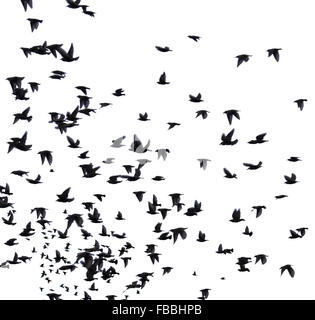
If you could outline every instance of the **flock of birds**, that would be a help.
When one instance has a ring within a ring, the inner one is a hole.
[[[69,291],[73,296],[86,300],[92,299],[91,292],[98,291],[98,287],[102,285],[99,281],[111,282],[113,278],[119,275],[121,265],[126,269],[133,258],[132,252],[135,248],[125,232],[107,231],[105,218],[94,201],[101,204],[106,195],[102,192],[92,195],[90,199],[82,201],[82,207],[87,213],[71,213],[71,203],[76,200],[70,186],[56,195],[56,201],[64,205],[65,225],[63,229],[58,229],[53,226],[53,222],[47,219],[47,208],[35,207],[30,211],[36,214],[36,226],[32,220],[13,238],[9,239],[3,244],[14,248],[26,239],[30,241],[35,234],[41,234],[45,242],[42,248],[35,245],[29,255],[21,255],[14,251],[11,258],[0,262],[1,268],[9,268],[14,265],[30,262],[35,255],[41,258],[41,276],[45,284],[40,289],[50,300],[61,300]],[[196,199],[192,204],[184,203],[183,194],[176,192],[169,195],[170,205],[162,204],[156,195],[152,193],[152,200],[147,200],[147,215],[159,215],[161,219],[153,228],[157,241],[175,242],[187,240],[187,227],[177,226],[169,230],[162,230],[162,224],[173,209],[189,217],[194,217],[202,213],[202,202]],[[82,116],[90,116],[98,111],[90,106],[89,87],[81,85],[75,87],[78,91],[78,105],[74,109],[64,113],[53,112],[49,113],[49,123],[62,134],[66,134],[66,142],[71,149],[81,149],[81,141],[70,136],[71,128],[79,125]],[[74,54],[73,43],[67,50],[63,44],[48,44],[45,40],[43,44],[21,49],[27,58],[31,55],[51,55],[67,63],[72,63],[80,58]],[[138,158],[137,164],[127,164],[122,167],[125,172],[119,172],[108,177],[107,183],[112,184],[137,181],[144,178],[142,169],[149,165],[151,160]],[[18,217],[9,196],[13,195],[9,183],[0,186],[0,206],[3,224],[9,228],[16,225]],[[40,89],[40,84],[32,80],[25,85],[25,77],[12,76],[7,78],[15,100],[30,100],[28,86],[33,94]],[[57,289],[49,274],[59,275],[64,277],[77,269],[84,269],[86,281],[91,283],[89,290],[82,290],[79,283],[72,288],[64,283]],[[8,143],[8,152],[32,152],[32,145],[26,132],[20,137],[12,137]],[[126,290],[135,290],[139,295],[148,282],[154,281],[154,272],[142,271],[126,286]],[[71,259],[69,253],[73,253],[71,238],[71,230],[79,228],[83,239],[88,243],[93,240],[93,245],[75,252],[77,258]],[[267,264],[269,255],[262,253],[257,253],[254,258],[242,256],[237,258],[236,264],[239,272],[249,272],[248,264],[255,258],[255,263]],[[135,134],[128,151],[144,156],[150,149],[150,141],[144,142]],[[30,185],[43,183],[40,173],[29,178],[29,172],[20,167],[10,173],[25,179]],[[148,243],[144,253],[153,264],[159,264],[161,254],[156,243]],[[100,166],[83,162],[80,166],[84,178],[91,179],[99,175]],[[234,137],[235,131],[233,129],[221,135],[220,146],[234,146],[240,141]],[[82,5],[80,0],[66,0],[68,8],[82,10],[82,13],[94,17],[96,12],[88,10],[88,5]],[[13,125],[22,120],[27,123],[32,122],[31,108],[27,107],[23,112],[13,114]],[[54,161],[53,150],[39,150],[37,154],[43,166],[46,162],[50,167]],[[294,230],[289,230],[288,235],[290,239],[297,239],[305,236],[309,228],[300,226]],[[240,118],[240,110],[231,109],[224,112],[229,125]],[[265,132],[248,141],[248,144],[259,144],[268,143]],[[281,276],[285,271],[291,277],[295,277],[295,270],[289,263],[279,267]],[[230,222],[239,223],[243,221],[241,210],[236,208],[232,213]],[[54,239],[64,240],[64,247],[49,253],[49,248]],[[124,147],[125,135],[112,140],[111,149]],[[267,49],[268,57],[273,57],[276,62],[280,61],[280,48]],[[238,67],[249,62],[251,55],[243,54],[236,56]],[[39,27],[43,20],[28,17],[32,33]],[[284,175],[284,183],[290,185],[298,183],[296,174]],[[234,253],[234,248],[225,248],[219,243],[216,253],[225,255]],[[59,80],[65,78],[66,72],[55,69],[49,78]],[[155,150],[158,158],[166,160],[170,150],[166,148]],[[133,193],[139,203],[144,202],[146,191],[136,190]],[[259,170],[263,164],[261,160],[257,164],[247,163],[242,164],[249,170]],[[222,168],[225,179],[238,179],[237,175],[226,168]],[[258,219],[266,209],[265,205],[251,207]],[[197,104],[202,102],[202,94],[189,95],[189,102]],[[164,71],[157,81],[157,85],[170,85]],[[201,288],[199,299],[208,299],[211,288]],[[34,6],[32,0],[20,0],[26,12]],[[199,231],[196,241],[200,243],[208,241],[205,233]],[[206,120],[209,110],[197,110],[196,116]],[[308,99],[298,99],[294,102],[301,111]],[[157,46],[154,48],[163,54],[173,50],[166,46]],[[206,170],[209,159],[198,159],[201,170]],[[107,244],[108,237],[119,244],[119,249],[115,250]],[[84,161],[90,158],[87,150],[75,155]],[[160,268],[163,275],[169,274],[174,268],[168,265]],[[119,88],[112,93],[117,98],[125,95],[125,89]],[[138,121],[150,121],[149,114],[140,112]],[[127,299],[129,295],[119,296],[108,294],[107,299]],[[169,131],[182,124],[178,122],[167,122]],[[89,231],[89,226],[98,224],[99,233],[95,234]],[[189,39],[197,43],[202,39],[198,35],[188,35]],[[250,237],[254,234],[246,225],[243,234]],[[300,158],[294,155],[289,158],[289,162],[300,162]],[[104,165],[112,164],[115,158],[108,158],[103,161]],[[153,181],[164,181],[164,176],[153,176]],[[120,210],[115,219],[120,221],[125,219]],[[99,109],[109,107],[112,103],[102,102]],[[275,195],[277,200],[288,196],[286,194]],[[198,277],[197,272],[192,270],[192,276]]]

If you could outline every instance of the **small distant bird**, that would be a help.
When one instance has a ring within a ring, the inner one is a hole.
[[[25,179],[31,184],[38,184],[43,183],[39,180],[41,180],[41,175],[40,177],[39,173],[35,179],[27,179],[29,178]]]
[[[45,160],[47,160],[48,164],[51,165],[53,161],[52,152],[52,151],[45,150],[43,151],[38,152],[39,156],[40,154],[42,164],[44,164]]]
[[[234,178],[237,178],[237,175],[236,174],[232,174],[228,169],[224,168],[223,171],[224,169],[225,176],[223,176],[230,179]]]
[[[247,235],[251,237],[253,234],[253,232],[249,230],[249,227],[247,226],[246,225],[245,230],[243,233],[245,235]]]
[[[207,289],[203,289],[199,290],[201,291],[201,297],[198,297],[198,299],[202,300],[206,300],[208,298],[209,294],[209,291],[212,289],[205,288]]]
[[[280,48],[271,48],[273,49],[269,49],[267,50],[268,54],[268,57],[273,56],[277,62],[279,62],[280,56],[279,51],[283,49]]]
[[[207,163],[212,160],[208,159],[196,159],[199,161],[200,167],[201,168],[204,170],[206,170],[207,166]]]
[[[262,167],[262,162],[260,161],[259,160],[258,164],[255,165],[250,163],[243,163],[244,166],[247,167],[247,170],[256,170]]]
[[[117,89],[116,89],[114,93],[112,93],[113,95],[118,97],[121,96],[125,96],[124,90],[121,88]]]
[[[157,149],[156,151],[158,154],[158,160],[161,156],[163,159],[164,160],[166,160],[168,152],[169,154],[170,152],[170,150],[168,149]]]
[[[170,84],[170,82],[167,82],[166,79],[166,74],[164,71],[159,78],[158,82],[157,83],[157,84],[164,85]]]
[[[88,159],[89,157],[88,158],[87,153],[90,151],[86,151],[82,153],[78,156],[78,158],[83,159]]]
[[[277,195],[276,194],[275,199],[282,199],[288,197],[287,195],[282,194],[281,195]]]
[[[207,110],[198,110],[200,111],[196,111],[196,118],[200,116],[203,118],[201,119],[206,119],[208,116],[209,111]]]
[[[148,121],[151,119],[148,119],[148,115],[146,111],[144,114],[139,113],[139,117],[138,120],[141,121]]]
[[[30,22],[31,30],[32,32],[38,28],[40,23],[41,23],[44,21],[42,20],[30,18],[26,19]]]
[[[114,140],[112,140],[112,144],[111,147],[115,148],[119,148],[125,145],[120,144],[122,143],[122,142],[126,137],[127,136],[123,136]]]
[[[286,270],[292,278],[295,276],[295,271],[292,266],[293,265],[288,264],[286,265],[285,265],[281,267],[280,266],[281,273],[281,277],[282,275]]]
[[[90,88],[85,86],[76,86],[75,88],[81,91],[86,95],[87,95],[87,90],[90,90]]]
[[[14,124],[20,120],[25,120],[29,122],[32,120],[32,116],[30,116],[28,115],[30,110],[30,107],[26,108],[22,113],[18,113],[14,114],[14,120],[13,124]]]
[[[298,99],[293,102],[297,103],[298,108],[302,111],[304,107],[305,102],[309,101],[306,99]]]
[[[67,7],[74,9],[77,9],[81,7],[80,2],[82,1],[80,0],[66,0],[68,4]]]
[[[293,172],[290,177],[286,175],[284,177],[286,181],[285,180],[285,184],[294,184],[298,182],[297,180],[296,182],[296,176]]]
[[[67,139],[69,143],[69,146],[67,147],[74,148],[80,148],[80,140],[77,139],[76,141],[69,136],[67,136]]]
[[[32,92],[38,91],[39,87],[40,84],[36,82],[28,82],[29,86],[30,85]]]
[[[29,5],[30,8],[33,8],[33,1],[31,0],[21,0],[21,2],[23,6],[25,11],[27,11]]]
[[[248,143],[251,144],[259,144],[263,143],[268,142],[268,140],[264,140],[264,138],[266,135],[266,133],[261,134],[257,135],[255,139],[249,141]]]
[[[161,275],[164,275],[170,273],[173,268],[171,267],[163,267],[162,270],[163,270],[163,274]]]
[[[161,52],[166,52],[173,51],[167,46],[163,47],[159,46],[155,46],[156,49]]]
[[[229,124],[231,125],[233,120],[233,117],[237,118],[239,121],[240,119],[239,111],[234,109],[230,109],[232,110],[227,110],[222,113],[226,114]]]
[[[302,160],[300,158],[295,156],[291,156],[291,157],[287,159],[288,161],[293,162],[297,162]]]
[[[87,9],[89,6],[85,5],[81,5],[81,7],[83,11],[83,13],[90,16],[91,17],[95,17],[95,12],[92,11]]]
[[[189,95],[189,101],[192,102],[196,103],[203,102],[201,93],[197,93],[199,94],[197,96]]]
[[[68,198],[71,187],[70,187],[68,188],[60,194],[59,195],[57,194],[58,199],[56,200],[59,202],[67,203],[65,202],[71,202],[75,199],[73,198]]]
[[[29,172],[28,172],[21,170],[14,170],[16,171],[12,171],[11,174],[12,174],[22,177],[25,175],[27,176]]]
[[[236,223],[243,221],[245,221],[245,220],[241,218],[241,210],[239,209],[234,209],[233,213],[232,214],[232,219],[229,221]]]
[[[179,126],[181,124],[179,123],[173,122],[169,122],[167,123],[169,127],[168,130],[169,130],[175,127],[175,126]]]
[[[237,67],[238,67],[244,62],[248,62],[251,56],[252,55],[242,54],[235,57],[236,59],[237,57]]]
[[[188,39],[189,38],[195,41],[196,42],[198,42],[199,41],[201,37],[200,36],[192,35],[188,35]]]
[[[266,206],[262,206],[264,205],[260,206],[254,206],[252,207],[252,211],[256,210],[256,217],[257,219],[260,215],[261,217],[261,215],[263,211],[263,209],[266,209]]]
[[[221,141],[220,145],[235,145],[238,141],[238,139],[236,139],[232,141],[233,136],[234,132],[234,129],[233,129],[226,135],[223,133],[221,136]]]
[[[255,264],[261,261],[261,262],[263,265],[267,262],[267,258],[268,256],[264,254],[257,254],[259,255],[255,255]]]
[[[79,59],[79,57],[74,57],[74,48],[73,44],[71,44],[69,49],[67,53],[62,47],[57,47],[56,50],[62,57],[62,59],[61,60],[65,62],[71,62],[75,61]]]
[[[206,234],[201,231],[200,230],[198,236],[197,241],[200,242],[205,242],[209,240],[206,240]]]
[[[136,191],[132,193],[137,197],[137,198],[140,203],[143,199],[143,195],[145,194],[145,191]]]

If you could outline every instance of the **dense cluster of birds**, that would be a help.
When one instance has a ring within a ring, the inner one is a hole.
[[[33,250],[27,255],[21,255],[14,251],[11,258],[0,262],[1,269],[31,261],[36,255],[41,258],[41,276],[45,284],[40,289],[50,300],[61,300],[68,293],[85,300],[92,300],[91,292],[98,291],[99,281],[111,282],[121,272],[121,266],[126,269],[133,258],[132,252],[135,248],[125,232],[109,231],[106,226],[107,221],[95,201],[100,204],[106,196],[103,192],[94,194],[88,199],[80,200],[83,209],[86,213],[71,213],[71,203],[76,200],[69,186],[56,195],[56,201],[64,205],[65,226],[57,229],[47,215],[49,208],[37,207],[31,209],[31,214],[35,213],[37,221],[29,221],[17,236],[9,239],[3,244],[14,248],[24,241],[23,239],[31,240],[35,234],[41,234],[44,242],[42,248],[34,244]],[[169,242],[174,244],[178,241],[184,241],[188,238],[189,226],[178,225],[171,229],[162,229],[164,220],[175,211],[193,219],[203,211],[200,199],[190,203],[185,202],[183,193],[169,193],[169,204],[162,203],[154,193],[148,196],[146,214],[159,216],[161,220],[155,224],[152,231],[156,236],[157,241]],[[74,152],[82,147],[80,139],[69,135],[72,128],[78,126],[83,116],[90,116],[113,104],[106,102],[101,102],[98,109],[91,107],[91,98],[88,94],[91,89],[83,84],[75,87],[79,93],[76,107],[64,113],[49,112],[48,121],[61,135],[65,134],[65,142]],[[21,47],[26,58],[33,54],[59,56],[63,62],[70,63],[77,61],[80,57],[75,55],[73,43],[66,51],[63,44],[50,44],[45,43],[28,48]],[[151,160],[143,158],[137,160],[136,164],[123,165],[122,172],[118,172],[108,177],[107,184],[117,184],[136,181],[144,178],[143,169],[150,164]],[[18,217],[9,196],[13,195],[9,183],[0,186],[0,205],[1,213],[5,212],[1,221],[9,228],[16,225]],[[15,100],[30,100],[29,87],[33,95],[38,90],[41,84],[34,81],[25,82],[25,76],[12,76],[7,78]],[[84,280],[91,283],[89,290],[81,290],[81,283],[71,287],[67,285],[65,279],[58,289],[51,278],[50,274],[64,276],[76,271],[76,269],[84,270]],[[12,137],[8,143],[8,152],[33,152],[33,145],[28,140],[28,133],[26,129],[22,137]],[[250,272],[249,265],[255,258],[255,264],[260,263],[264,266],[268,261],[268,254],[259,252],[253,257],[240,256],[235,262],[239,272]],[[126,286],[126,290],[135,290],[139,295],[146,284],[154,279],[154,272],[142,271]],[[130,139],[129,151],[144,156],[150,150],[151,140],[143,141],[135,134]],[[88,161],[79,165],[84,178],[91,179],[99,175],[100,167]],[[153,264],[159,264],[162,252],[159,252],[157,243],[149,243],[143,252]],[[29,172],[19,168],[10,172],[31,184],[43,183],[40,173],[29,176]],[[71,231],[76,228],[80,230],[82,238],[92,245],[82,249],[72,248],[76,245],[71,240]],[[218,144],[224,146],[235,146],[239,141],[234,135],[236,130],[232,129],[222,135]],[[80,0],[66,0],[68,8],[81,10],[85,14],[94,17],[96,12],[88,10],[88,5],[82,5]],[[39,150],[35,153],[40,158],[41,164],[51,166],[54,161],[53,150]],[[13,114],[13,125],[22,120],[27,123],[32,122],[31,108],[27,107],[23,112]],[[299,226],[293,230],[288,230],[288,239],[299,239],[306,235],[308,228],[304,226]],[[230,127],[235,120],[240,120],[240,110],[231,109],[224,112]],[[260,133],[247,141],[249,145],[268,143],[267,133]],[[231,214],[230,223],[239,223],[246,220],[242,217],[241,208],[235,208]],[[112,140],[111,148],[126,147],[127,136],[121,136]],[[286,272],[293,278],[296,270],[288,263],[279,267],[279,276]],[[280,48],[267,49],[267,57],[273,57],[276,62],[280,62]],[[167,148],[160,148],[155,150],[158,159],[166,160],[171,151]],[[296,174],[291,173],[283,177],[283,183],[290,185],[298,183]],[[64,246],[52,253],[49,249],[55,238],[64,240]],[[252,56],[248,54],[237,55],[236,68],[249,61]],[[268,207],[264,205],[251,206],[255,215],[258,219]],[[144,203],[147,191],[135,190],[133,194],[139,203]],[[201,93],[188,95],[188,101],[197,104],[203,102]],[[225,248],[219,243],[216,253],[225,255],[234,253],[234,248]],[[40,19],[28,18],[33,33],[44,21]],[[66,71],[54,70],[49,78],[60,80],[66,76]],[[263,161],[256,163],[242,163],[248,170],[258,170],[262,167]],[[237,174],[223,167],[222,175],[227,179],[238,179]],[[162,86],[170,84],[164,71],[158,79],[157,84]],[[200,243],[208,241],[206,234],[200,230],[195,240]],[[26,11],[33,8],[33,0],[21,0],[23,7]],[[308,99],[301,98],[294,101],[301,112]],[[121,297],[110,293],[105,297],[109,300],[117,299],[127,299],[128,295],[122,293]],[[155,49],[163,54],[173,51],[169,46],[156,46]],[[198,110],[195,115],[205,120],[209,115],[209,110]],[[202,287],[199,299],[207,299],[211,289]],[[89,159],[89,149],[75,155],[83,161]],[[139,113],[138,121],[151,121],[148,112]],[[201,169],[206,170],[210,159],[204,158],[198,160]],[[116,98],[126,95],[124,88],[118,88],[112,93]],[[162,275],[166,275],[173,271],[173,266],[161,266]],[[254,232],[246,225],[242,234],[252,238]],[[178,122],[167,122],[167,129],[170,130],[182,124]],[[189,39],[197,43],[201,40],[200,36],[188,35]],[[120,210],[115,218],[118,222],[126,219]],[[286,160],[292,162],[300,162],[301,158],[295,155]],[[103,161],[104,166],[113,163],[115,158],[108,158]],[[158,175],[150,178],[155,181],[164,181],[165,177]],[[98,225],[99,233],[91,233],[91,225]],[[118,250],[109,245],[109,239],[118,246]],[[276,199],[286,198],[286,194],[275,195]],[[197,272],[192,270],[191,276],[198,277]],[[74,252],[76,258],[71,258]]]

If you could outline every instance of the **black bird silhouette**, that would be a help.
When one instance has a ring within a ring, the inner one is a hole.
[[[18,261],[18,256],[16,252],[14,255],[13,261],[12,259],[11,261],[9,260],[8,259],[7,263],[12,264],[18,264],[22,262]]]
[[[230,179],[235,178],[237,179],[237,175],[236,174],[232,174],[228,169],[224,168],[223,170],[225,174],[224,178],[225,177]]]
[[[246,225],[245,230],[243,233],[245,235],[247,235],[251,237],[253,234],[253,232],[249,230],[249,227],[247,226]]]
[[[72,43],[67,53],[62,47],[57,47],[56,50],[62,57],[62,59],[61,60],[65,62],[71,62],[75,61],[79,59],[79,57],[74,57],[74,47]]]
[[[25,176],[23,175],[28,175],[29,172],[28,172],[21,170],[15,170],[17,171],[12,171],[11,174],[17,175],[21,177]]]
[[[2,208],[13,207],[13,203],[9,203],[8,201],[8,197],[6,196],[2,197],[0,197],[0,208]]]
[[[188,39],[189,38],[195,41],[196,42],[198,42],[199,41],[201,37],[200,36],[192,35],[188,35]]]
[[[255,255],[255,264],[261,261],[261,262],[263,265],[267,262],[267,258],[268,256],[264,254],[257,254],[259,255]]]
[[[280,266],[281,273],[281,277],[282,275],[286,270],[292,278],[295,276],[295,271],[292,266],[293,265],[288,264],[286,265],[285,265],[281,267]]]
[[[266,133],[261,134],[257,135],[255,139],[253,140],[251,140],[247,143],[252,144],[259,144],[263,143],[268,142],[268,140],[264,140],[264,138],[266,135]]]
[[[29,18],[27,19],[30,23],[31,29],[32,32],[38,28],[40,23],[44,22],[42,21],[44,20],[41,20],[33,18]]]
[[[76,86],[75,88],[81,91],[86,95],[87,95],[87,90],[90,90],[90,88],[85,86]]]
[[[35,179],[31,179],[27,178],[26,180],[31,184],[38,184],[43,183],[39,180],[41,180],[41,175],[40,177],[39,173]]]
[[[90,6],[85,5],[81,5],[81,7],[83,11],[83,13],[92,17],[96,16],[95,15],[95,12],[91,11],[92,10],[88,10],[86,9]]]
[[[295,162],[302,161],[299,157],[293,156],[291,156],[291,157],[287,159],[287,160],[291,162]]]
[[[32,92],[38,91],[39,87],[40,84],[36,82],[28,82],[29,86],[30,85]]]
[[[15,148],[21,151],[27,151],[31,150],[32,145],[28,145],[26,144],[27,136],[27,132],[25,132],[23,136],[20,138],[11,138],[12,141],[8,142],[9,146],[8,153],[12,151]]]
[[[290,177],[286,175],[284,177],[286,181],[285,180],[285,184],[294,184],[298,182],[297,180],[296,182],[296,176],[293,172]]]
[[[152,232],[158,233],[162,232],[161,228],[162,224],[163,223],[157,223],[154,228],[154,231]]]
[[[239,209],[234,209],[233,213],[232,214],[232,219],[229,221],[236,223],[243,221],[245,221],[245,220],[241,218],[241,210]]]
[[[161,52],[166,52],[173,51],[167,46],[163,47],[159,46],[155,46],[156,49]]]
[[[198,110],[200,111],[196,111],[196,118],[200,116],[202,116],[202,119],[206,119],[208,116],[209,111],[207,110]]]
[[[198,299],[202,300],[206,300],[208,298],[209,294],[209,292],[211,289],[206,288],[204,289],[199,290],[201,291],[201,297],[198,297]]]
[[[47,160],[48,164],[51,165],[53,161],[52,152],[53,151],[44,150],[37,153],[40,155],[42,164],[44,164],[45,160]]]
[[[290,230],[290,234],[289,239],[294,239],[301,238],[301,234],[300,236],[296,231],[292,230]]]
[[[240,119],[239,111],[234,109],[230,109],[232,110],[227,110],[222,113],[226,114],[229,124],[231,125],[233,120],[233,117],[237,118],[239,121]]]
[[[87,153],[90,151],[86,151],[82,153],[78,156],[78,158],[83,159],[88,159],[89,157],[88,158]]]
[[[0,186],[0,193],[2,193],[11,196],[9,195],[13,195],[13,193],[11,193],[9,184],[7,182],[5,186],[6,187]]]
[[[66,0],[68,4],[67,7],[74,9],[77,9],[81,7],[80,2],[82,1],[80,0]]]
[[[118,97],[121,96],[125,96],[124,90],[121,88],[117,89],[116,89],[114,93],[112,93],[113,95]]]
[[[101,200],[107,196],[104,194],[94,194],[95,197],[101,202],[103,201]]]
[[[162,276],[163,275],[170,273],[173,268],[171,267],[162,267],[163,272]]]
[[[200,230],[198,236],[197,241],[200,242],[204,242],[209,240],[206,240],[206,234],[201,231]]]
[[[233,136],[234,132],[234,129],[233,129],[226,135],[223,133],[221,136],[222,143],[221,141],[220,145],[235,145],[238,141],[238,139],[236,139],[232,141]]]
[[[16,238],[12,238],[12,239],[7,240],[4,244],[8,246],[11,246],[18,245],[17,241],[16,243],[17,239]]]
[[[276,194],[275,199],[282,199],[288,197],[287,195],[282,194],[281,195],[277,195]]]
[[[143,121],[148,121],[151,119],[148,119],[148,115],[146,111],[144,114],[139,113],[139,117],[138,120]]]
[[[161,85],[166,85],[171,83],[169,82],[167,82],[166,79],[166,74],[164,71],[159,78],[159,79],[157,83]]]
[[[266,209],[266,206],[260,205],[262,206],[252,206],[252,211],[255,210],[256,210],[256,217],[257,219],[260,215],[261,217],[261,215],[263,211],[263,209]]]
[[[97,173],[97,169],[98,171],[100,167],[93,167],[93,165],[91,162],[90,164],[80,165],[79,167],[82,169],[83,173],[83,177],[86,178],[92,178],[96,176],[101,174]]]
[[[255,165],[250,163],[243,163],[244,166],[247,167],[247,170],[256,170],[262,167],[262,163],[260,160],[259,163]]]
[[[300,231],[301,238],[304,237],[304,236],[306,232],[307,229],[308,231],[308,228],[307,227],[304,227],[296,229],[299,233]]]
[[[145,194],[145,191],[136,191],[132,193],[137,197],[137,198],[140,203],[143,199],[143,195]]]
[[[71,137],[67,136],[67,139],[69,143],[69,147],[72,148],[80,148],[80,140],[77,139],[75,142]]]
[[[251,56],[252,55],[242,54],[235,57],[236,59],[237,57],[237,67],[238,67],[244,62],[248,62]]]
[[[67,202],[71,202],[75,199],[73,198],[68,198],[71,187],[69,187],[60,194],[59,195],[57,194],[58,199],[56,201],[65,203]]]
[[[180,227],[179,228],[171,229],[170,232],[172,232],[173,236],[173,244],[174,242],[174,245],[177,240],[179,235],[180,235],[183,240],[185,240],[187,236],[187,234],[185,230],[188,228],[184,228]]]
[[[32,10],[33,6],[33,1],[31,0],[21,0],[21,2],[25,11],[27,11],[27,10],[29,6]]]
[[[273,56],[277,62],[279,62],[280,56],[279,51],[283,49],[279,48],[271,48],[273,49],[269,49],[267,50],[268,54],[268,58],[269,57]]]
[[[169,130],[175,127],[175,126],[179,126],[180,124],[181,123],[171,122],[166,123],[169,125],[168,131]]]
[[[293,102],[297,103],[298,108],[302,111],[304,107],[305,103],[305,102],[309,101],[306,99],[298,99]]]
[[[197,96],[189,95],[189,101],[192,102],[196,103],[203,102],[201,93],[197,93],[199,94]]]

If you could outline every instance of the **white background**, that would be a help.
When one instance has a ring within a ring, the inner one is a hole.
[[[12,227],[1,224],[0,243],[16,236],[31,219],[38,233],[29,241],[19,238],[20,245],[12,248],[1,244],[1,262],[13,258],[15,250],[20,255],[29,255],[34,245],[41,254],[42,238],[30,208],[43,206],[49,209],[47,217],[58,230],[65,229],[63,210],[88,215],[81,205],[83,201],[94,201],[108,230],[127,233],[128,239],[136,248],[126,255],[134,257],[125,270],[120,260],[118,268],[120,274],[107,285],[102,279],[95,282],[100,291],[91,294],[94,299],[103,299],[111,293],[123,298],[122,290],[142,271],[155,272],[155,276],[138,296],[131,290],[127,293],[131,299],[197,299],[202,288],[211,288],[209,299],[314,299],[314,211],[313,207],[314,155],[313,148],[314,88],[314,5],[312,1],[251,1],[247,0],[229,1],[139,0],[85,1],[96,14],[94,19],[76,10],[67,9],[65,0],[34,0],[34,9],[25,13],[20,1],[4,1],[0,15],[2,35],[0,78],[1,113],[0,122],[0,184],[9,183],[14,194],[10,199],[15,203],[17,225]],[[31,263],[0,269],[0,299],[45,299],[49,289],[53,289],[65,299],[73,299],[73,288],[68,295],[59,287],[61,283],[80,285],[78,299],[91,284],[84,281],[84,271],[81,267],[67,277],[49,275],[54,280],[49,286],[40,279],[40,258],[35,254]],[[197,217],[186,217],[172,210],[162,226],[163,231],[178,227],[187,227],[188,239],[175,243],[158,241],[152,230],[161,217],[147,215],[147,203],[155,193],[164,207],[171,206],[168,193],[181,192],[187,209],[196,200],[201,201],[203,210]],[[91,106],[97,108],[100,102],[112,102],[112,106],[99,110],[89,118],[82,115],[81,126],[68,130],[71,137],[80,139],[82,147],[79,151],[68,148],[65,135],[60,134],[49,121],[48,112],[71,112],[78,104],[76,85],[90,86]],[[32,55],[27,60],[20,48],[42,44],[46,39],[48,44],[61,43],[67,49],[73,42],[75,54],[81,56],[77,62],[65,63],[51,56]],[[135,165],[140,157],[153,160],[142,169],[143,179],[111,186],[106,181],[110,175],[123,174],[123,164]],[[11,76],[25,76],[24,87],[29,80],[41,83],[39,93],[29,93],[30,101],[14,101],[9,83],[5,79]],[[266,253],[269,257],[267,265],[249,263],[250,273],[237,272],[237,257]],[[16,150],[7,155],[7,142],[12,137],[20,137],[27,129],[32,151],[24,153]],[[78,248],[92,247],[95,240],[83,241],[78,228],[70,229],[72,249],[67,257],[73,261]],[[128,149],[135,133],[145,142],[150,139],[152,152],[142,155],[132,154]],[[101,166],[102,175],[92,179],[83,179],[79,164],[90,163]],[[32,185],[9,172],[19,169],[29,171],[32,179],[41,174],[44,184]],[[159,264],[153,266],[143,250],[148,243],[158,244],[157,252],[161,253]],[[54,151],[53,174],[47,164],[42,167],[37,152],[46,149]],[[13,114],[24,109],[31,106],[32,123],[19,122],[13,126]],[[229,132],[233,127],[239,143],[233,147],[219,145],[221,134]],[[66,205],[55,202],[56,196],[69,186],[76,201]],[[233,108],[240,110],[241,120],[229,125],[223,111]],[[309,227],[304,239],[288,240],[289,229]],[[247,141],[266,131],[268,143],[261,145],[248,145]],[[241,208],[245,222],[233,224],[229,221],[234,208]],[[297,274],[293,280],[286,272],[281,278],[279,267],[292,263]],[[275,47],[282,48],[280,62],[267,57],[266,49]],[[52,258],[56,247],[62,252],[66,241],[55,239],[47,252]],[[237,68],[235,56],[244,53],[253,55],[249,62]],[[285,186],[283,175],[295,172],[300,183]],[[59,81],[48,78],[52,71],[57,69],[67,72],[66,79]],[[111,141],[123,135],[127,136],[122,149],[110,148]],[[261,159],[263,168],[252,172],[247,171],[242,162],[257,163]],[[234,248],[234,254],[224,256],[214,253],[221,242],[225,248]],[[39,29],[32,33],[27,18],[44,19]],[[263,215],[257,219],[250,208],[255,205],[267,205]],[[202,93],[204,102],[196,105],[188,101],[188,95]],[[154,151],[159,148],[167,148],[171,151],[165,163]],[[224,166],[239,175],[237,181],[223,178]],[[118,250],[126,242],[115,239],[100,239]],[[155,83],[164,70],[171,84],[165,87]],[[292,101],[301,98],[308,98],[305,109],[301,112]],[[145,200],[139,205],[132,191],[146,190]],[[208,119],[195,118],[195,111],[206,108],[210,113]],[[198,158],[212,159],[205,171],[199,169]],[[147,111],[151,122],[138,122],[138,113]],[[82,162],[76,155],[89,149],[91,159]],[[205,232],[209,241],[204,243],[195,242],[199,231]],[[124,88],[127,96],[118,98],[111,95],[116,88]],[[168,46],[174,51],[167,53],[157,52],[155,45]],[[93,226],[87,223],[85,228],[94,234],[100,233],[100,225]],[[108,196],[101,204],[93,197],[93,193],[104,193]],[[300,156],[303,161],[295,164],[285,160],[291,156]],[[254,233],[252,239],[242,234],[247,224]],[[170,275],[161,276],[164,265],[174,267]],[[197,44],[186,37],[191,33],[202,37]],[[180,122],[181,126],[167,131],[169,121]],[[150,180],[156,174],[167,178],[163,183]],[[113,165],[101,164],[108,157],[116,157]],[[125,221],[114,220],[119,209],[125,217]],[[288,199],[274,200],[276,194],[288,194]],[[7,214],[7,209],[0,209],[2,218]],[[46,288],[42,294],[39,290],[40,286]],[[198,277],[191,276],[195,269]]]

